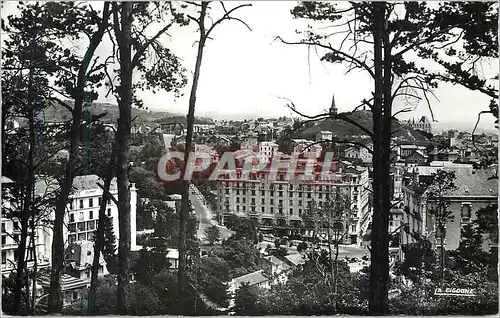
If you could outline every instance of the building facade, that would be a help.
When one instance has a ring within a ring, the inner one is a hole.
[[[494,204],[498,203],[498,179],[490,178],[494,173],[492,169],[476,170],[466,167],[449,166],[440,168],[442,169],[455,171],[456,179],[453,181],[457,189],[445,196],[450,200],[450,204],[449,208],[453,216],[445,225],[445,238],[443,243],[441,241],[436,222],[433,216],[429,213],[429,209],[433,207],[434,202],[427,200],[427,189],[426,185],[418,182],[413,182],[402,187],[403,197],[403,222],[408,225],[408,233],[403,234],[402,241],[403,244],[414,243],[415,239],[412,233],[417,233],[426,238],[432,243],[433,247],[440,247],[444,244],[445,250],[454,250],[458,248],[461,240],[461,231],[463,227],[476,219],[476,214],[478,210]],[[498,238],[493,236],[486,235],[483,247],[486,251],[497,247]]]
[[[420,120],[411,119],[404,123],[405,126],[415,130],[421,130],[431,134],[432,131],[432,125],[428,118],[424,116],[419,119]]]
[[[320,205],[332,198],[337,188],[348,195],[351,203],[351,215],[353,222],[349,224],[348,239],[353,244],[360,244],[360,230],[361,220],[365,219],[369,212],[369,186],[368,169],[359,167],[355,168],[349,167],[343,169],[338,167],[327,178],[322,179],[319,172],[315,172],[312,180],[302,180],[295,178],[287,180],[287,171],[278,172],[275,178],[271,178],[270,169],[265,169],[252,174],[245,180],[240,178],[232,179],[230,175],[221,175],[217,181],[218,214],[223,220],[234,215],[255,219],[263,230],[277,228],[282,229],[289,233],[299,231],[303,234],[308,235],[302,215],[313,202]],[[237,175],[241,174],[240,168]]]
[[[259,145],[259,153],[266,155],[269,158],[273,157],[278,151],[278,149],[279,145],[273,142],[260,142]]]
[[[75,176],[73,184],[74,192],[70,195],[64,220],[63,236],[66,247],[70,244],[83,241],[92,241],[97,228],[99,207],[102,199],[103,191],[96,183],[104,183],[95,175],[88,175],[84,176]],[[18,248],[20,240],[20,221],[14,217],[9,217],[3,212],[14,208],[9,200],[5,200],[9,194],[4,191],[2,201],[2,275],[11,271],[17,266],[18,254]],[[50,267],[53,235],[52,230],[47,230],[47,222],[52,222],[55,216],[54,207],[45,205],[44,211],[36,225],[35,249],[29,247],[26,254],[28,262],[28,268],[33,265],[36,254],[38,268]],[[131,237],[131,250],[137,250],[136,237],[136,224],[137,190],[134,183],[130,185],[130,207]],[[59,184],[54,180],[45,180],[40,177],[35,186],[36,197],[49,196],[55,196]],[[105,213],[111,220],[117,240],[119,239],[118,208],[113,200],[108,200]],[[111,183],[110,192],[116,200],[118,196],[115,177]]]
[[[89,241],[93,240],[94,235],[99,217],[99,210],[103,194],[103,190],[97,186],[97,182],[102,183],[97,175],[88,175],[75,177],[73,185],[75,192],[70,196],[64,223],[68,225],[64,229],[64,235],[68,243],[85,240]],[[133,182],[130,187],[130,212],[131,250],[137,250],[136,237],[136,220],[137,198],[137,190]],[[119,228],[118,208],[114,200],[111,199],[106,202],[106,215],[111,221],[113,225],[114,233],[118,241],[120,233]],[[118,194],[116,178],[111,181],[110,192],[114,199],[118,201]]]

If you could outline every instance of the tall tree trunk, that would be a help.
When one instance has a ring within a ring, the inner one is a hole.
[[[442,222],[440,221],[439,220],[440,234],[441,245],[440,252],[440,262],[441,268],[440,270],[441,274],[441,278],[442,282],[444,282],[445,270],[445,246],[444,242],[445,238],[445,228]],[[443,214],[446,212],[442,212]]]
[[[32,213],[31,218],[31,243],[33,247],[33,267],[32,284],[32,288],[31,305],[30,303],[31,311],[32,316],[35,312],[36,289],[36,283],[38,266],[36,250],[36,243],[35,239],[36,235],[36,230],[35,213]],[[34,192],[33,195],[34,197]]]
[[[109,192],[114,173],[114,168],[116,160],[116,153],[114,148],[109,161],[108,169],[105,178],[103,188],[103,194],[98,216],[98,223],[95,240],[93,261],[91,271],[91,283],[88,296],[88,306],[87,310],[90,315],[94,312],[94,307],[96,299],[97,284],[100,256],[102,252],[104,244],[104,226],[106,217],[106,209],[107,203],[111,196],[110,192]]]
[[[369,304],[369,310],[372,315],[383,314],[387,312],[388,284],[388,270],[389,266],[388,253],[388,217],[390,206],[389,187],[389,179],[390,163],[389,159],[390,147],[390,112],[388,115],[387,102],[384,92],[384,76],[389,73],[383,73],[383,38],[385,30],[385,13],[386,3],[376,1],[373,5],[374,37],[374,49],[375,87],[373,109],[373,141],[374,145],[373,164],[373,207],[371,249],[370,289]],[[389,129],[387,132],[387,116],[389,116]]]
[[[72,187],[74,177],[74,173],[78,157],[78,147],[82,133],[81,123],[83,115],[84,91],[86,80],[86,75],[88,67],[96,49],[101,41],[108,24],[109,14],[109,2],[105,2],[103,12],[103,20],[97,32],[93,35],[81,65],[79,69],[76,90],[74,108],[72,112],[73,118],[71,129],[69,157],[66,166],[65,175],[61,187],[61,192],[56,204],[53,233],[52,252],[52,263],[50,279],[50,285],[48,301],[48,312],[59,312],[62,308],[60,277],[64,261],[64,239],[63,234],[64,216],[69,194]]]
[[[197,55],[189,102],[189,108],[187,116],[187,127],[185,148],[184,161],[185,165],[182,176],[184,179],[184,175],[192,145],[196,97],[202,62],[204,45],[206,40],[204,22],[208,2],[202,2],[199,24],[200,28],[200,38],[199,38]],[[187,222],[189,215],[189,211],[190,207],[189,202],[189,181],[187,180],[183,180],[184,184],[182,190],[181,209],[179,217],[179,240],[178,245],[179,255],[178,278],[178,295],[180,303],[179,309],[181,314],[186,310],[184,304],[186,299],[185,290],[187,285],[186,268],[186,234]]]
[[[21,233],[20,241],[18,247],[18,254],[17,269],[15,281],[14,302],[14,308],[15,312],[19,312],[21,308],[22,291],[26,277],[27,268],[26,259],[26,246],[28,233],[30,212],[32,214],[33,189],[35,181],[34,162],[34,155],[36,144],[36,135],[34,117],[34,101],[35,93],[33,85],[34,75],[34,70],[31,58],[29,71],[27,104],[28,108],[29,149],[27,161],[27,175],[26,182],[23,187],[25,195],[23,202],[23,205],[20,217]],[[34,43],[32,43],[31,53],[29,54],[33,55],[33,47]],[[27,301],[25,305],[28,306],[28,300]]]
[[[118,269],[117,308],[119,314],[126,314],[128,311],[128,300],[127,289],[129,282],[129,265],[131,238],[130,217],[130,197],[128,171],[130,163],[129,158],[131,131],[132,86],[132,72],[133,72],[131,51],[132,43],[131,39],[132,13],[133,2],[122,2],[121,7],[121,31],[119,37],[120,70],[119,105],[120,114],[116,136],[117,144],[117,163],[116,167],[118,196],[119,232],[118,257],[119,262]]]

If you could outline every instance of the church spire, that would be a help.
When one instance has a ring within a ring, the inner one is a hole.
[[[330,114],[337,114],[337,107],[336,109],[334,94],[332,96],[332,101],[330,109]]]

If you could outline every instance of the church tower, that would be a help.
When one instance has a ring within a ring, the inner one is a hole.
[[[336,115],[337,113],[337,108],[336,108],[334,95],[332,95],[332,101],[331,106],[329,111],[331,115]]]

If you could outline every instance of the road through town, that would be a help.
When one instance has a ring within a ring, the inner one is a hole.
[[[204,202],[204,197],[194,185],[190,185],[190,200],[194,210],[196,214],[197,219],[199,222],[198,235],[197,235],[200,240],[203,241],[205,236],[204,234],[204,230],[212,225],[216,225],[218,227],[221,234],[221,239],[226,239],[231,236],[234,232],[222,226],[218,225],[216,221],[212,219],[212,212],[208,206]]]

